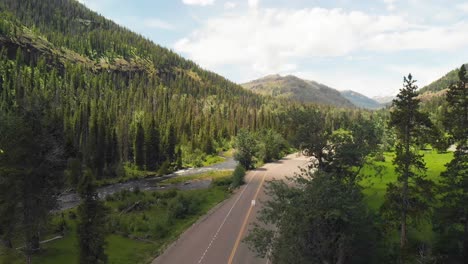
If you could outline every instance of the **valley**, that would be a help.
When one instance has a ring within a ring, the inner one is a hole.
[[[184,264],[311,263],[361,264],[370,263],[465,263],[468,256],[468,174],[468,76],[466,68],[465,5],[457,4],[451,7],[411,2],[408,7],[418,11],[417,17],[399,12],[403,4],[397,1],[330,2],[235,0],[192,0],[131,2],[120,0],[0,0],[0,264],[71,263],[89,264],[124,263]],[[434,6],[452,16],[435,18],[426,16]]]

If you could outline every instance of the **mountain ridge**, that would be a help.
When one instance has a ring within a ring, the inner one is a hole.
[[[355,107],[355,105],[347,99],[341,95],[339,91],[323,84],[321,84],[315,81],[305,80],[293,75],[282,76],[278,74],[271,74],[258,79],[253,80],[249,82],[240,84],[246,89],[258,94],[274,97],[290,99],[304,103],[312,103],[326,105],[331,105],[341,107]]]
[[[383,107],[383,105],[376,101],[362,94],[352,90],[343,90],[345,91],[340,91],[342,95],[358,107],[362,108],[371,109],[378,109]]]
[[[427,85],[423,87],[418,90],[418,93],[422,94],[427,93],[433,93],[435,94],[445,89],[446,89],[452,84],[456,83],[458,80],[458,72],[460,68],[455,68],[444,75],[438,79]],[[465,67],[468,67],[468,64],[465,64]]]

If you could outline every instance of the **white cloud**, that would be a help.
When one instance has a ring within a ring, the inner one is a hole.
[[[237,3],[233,2],[225,2],[224,5],[224,9],[229,10],[229,9],[233,9],[237,7]]]
[[[365,51],[392,52],[407,50],[422,50],[451,51],[464,47],[468,47],[468,23],[462,22],[452,25],[434,27],[423,25],[416,25],[409,23],[403,16],[389,15],[372,15],[356,11],[346,11],[339,9],[328,9],[318,8],[294,10],[290,9],[258,8],[258,0],[249,0],[250,10],[243,14],[226,14],[204,21],[201,27],[188,36],[179,40],[174,47],[176,51],[184,53],[202,65],[212,69],[224,65],[236,65],[242,67],[248,67],[260,74],[270,73],[280,71],[287,64],[293,65],[295,59],[304,59],[316,57],[329,57],[348,56],[355,52]]]
[[[257,0],[248,0],[248,6],[251,8],[257,8],[259,6],[259,2],[261,1]]]
[[[468,13],[468,3],[463,3],[458,5],[457,4],[457,8],[462,11],[466,13]]]
[[[448,72],[460,66],[462,64],[446,63],[442,65],[391,65],[387,66],[387,69],[392,72],[393,72],[399,76],[406,76],[410,73],[412,74],[415,80],[417,80],[416,85],[421,88],[431,83],[440,78]]]
[[[441,26],[416,29],[409,29],[404,31],[386,32],[380,32],[367,40],[367,48],[371,50],[382,51],[416,50],[450,51],[453,51],[464,47],[468,47],[468,36],[462,32],[468,32],[468,22],[461,22],[456,24],[448,26]]]
[[[173,30],[174,28],[175,27],[171,24],[165,21],[155,18],[148,18],[143,21],[143,25],[148,28],[154,28],[166,30]]]
[[[396,0],[383,0],[383,1],[386,5],[387,10],[390,11],[394,11],[396,8],[395,4]]]
[[[214,4],[215,0],[182,0],[183,3],[187,5],[194,5],[205,6]]]

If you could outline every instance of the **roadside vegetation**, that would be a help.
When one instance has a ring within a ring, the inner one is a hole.
[[[202,190],[184,191],[171,190],[158,192],[123,191],[107,197],[103,204],[108,211],[103,232],[106,236],[104,252],[108,259],[108,263],[148,263],[198,219],[214,206],[228,197],[232,171],[209,175],[214,178],[211,186],[207,189]],[[80,252],[77,246],[82,241],[77,235],[80,221],[77,209],[66,210],[52,215],[51,224],[48,229],[51,236],[64,234],[63,238],[44,244],[42,250],[33,256],[33,263],[78,263]],[[18,252],[8,260],[5,255],[0,255],[6,263],[24,263],[24,259]],[[87,263],[102,263],[89,261]],[[91,231],[85,233],[92,235]],[[96,233],[92,240],[96,239]]]
[[[468,256],[468,187],[467,183],[468,157],[468,77],[462,65],[458,73],[459,81],[450,85],[446,96],[445,115],[433,115],[423,111],[418,98],[416,82],[410,74],[404,78],[404,85],[390,109],[374,112],[370,119],[358,118],[354,124],[336,129],[318,112],[305,113],[298,111],[293,117],[303,120],[292,139],[304,154],[313,157],[309,166],[293,179],[293,184],[282,181],[272,181],[267,188],[272,200],[266,201],[258,219],[261,225],[254,225],[245,241],[259,256],[266,257],[276,263],[465,263]],[[455,144],[456,152],[446,152],[449,144]],[[264,227],[275,225],[275,230]]]
[[[234,173],[230,170],[223,170],[221,171],[212,171],[204,173],[194,175],[186,176],[180,176],[167,179],[160,182],[159,185],[174,184],[185,183],[183,182],[202,180],[209,179],[214,180],[226,178],[228,178]]]
[[[234,154],[234,159],[238,161],[245,169],[251,169],[260,166],[265,163],[277,160],[292,152],[290,145],[281,134],[272,130],[262,130],[256,133],[251,132],[247,130],[240,130],[234,142],[235,151]]]

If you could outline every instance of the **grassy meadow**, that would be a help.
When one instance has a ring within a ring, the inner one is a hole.
[[[365,166],[361,171],[362,181],[361,179],[361,184],[364,188],[365,201],[368,205],[369,209],[377,213],[384,201],[384,197],[386,192],[387,184],[392,182],[396,182],[397,178],[395,171],[395,167],[392,162],[395,156],[395,153],[384,153],[385,161],[375,161]],[[424,159],[426,163],[427,170],[426,174],[427,178],[437,183],[440,179],[440,173],[445,171],[445,166],[453,157],[453,152],[442,153],[438,153],[435,151],[423,151]],[[430,244],[434,241],[435,235],[432,229],[432,223],[427,219],[416,224],[416,227],[412,226],[408,229],[408,235],[416,241],[421,241]],[[395,232],[390,233],[388,239],[395,242],[399,241],[399,235],[396,229]]]

